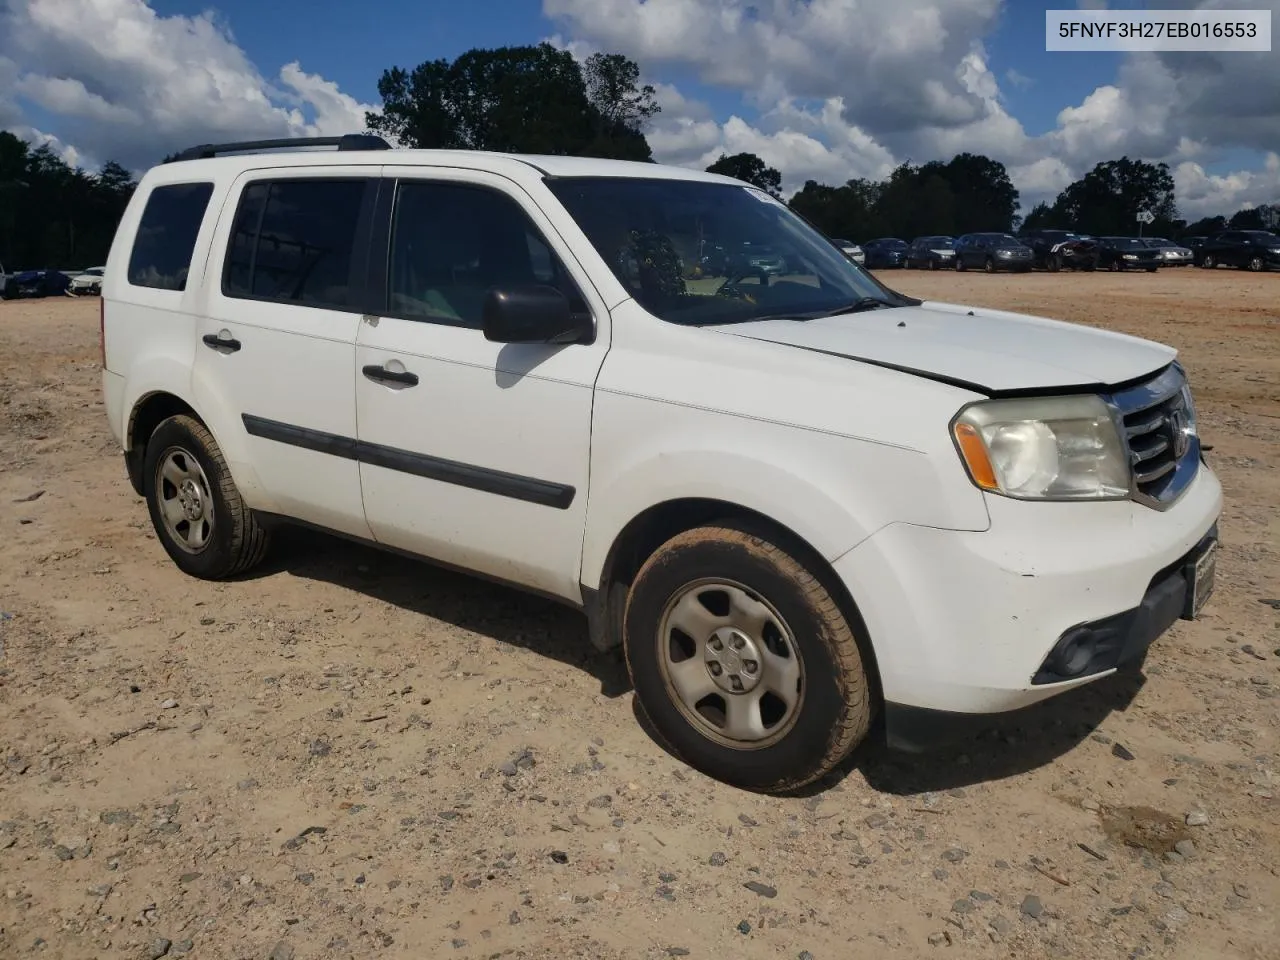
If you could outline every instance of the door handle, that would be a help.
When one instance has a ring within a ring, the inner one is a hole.
[[[376,382],[407,387],[417,386],[419,382],[419,376],[409,371],[392,371],[380,365],[365,365],[362,369],[363,376]]]
[[[209,347],[224,353],[229,353],[239,351],[242,346],[241,342],[233,337],[210,334],[206,334],[202,338],[204,344]]]

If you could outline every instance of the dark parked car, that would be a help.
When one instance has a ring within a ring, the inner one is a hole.
[[[705,271],[715,275],[738,277],[757,276],[763,279],[788,272],[786,259],[773,248],[758,244],[744,243],[732,250],[718,244],[709,248],[701,259],[701,265]]]
[[[18,272],[9,276],[5,284],[4,295],[6,299],[15,299],[29,297],[42,297],[61,294],[69,287],[70,280],[67,275],[57,270],[44,269]]]
[[[948,236],[926,236],[916,238],[909,247],[905,260],[905,267],[909,269],[918,267],[933,270],[952,267],[955,258],[954,239]]]
[[[957,239],[955,246],[956,253],[955,264],[957,272],[971,268],[984,270],[990,274],[1001,270],[1023,272],[1029,272],[1034,266],[1034,255],[1032,249],[1010,234],[992,232],[966,234]]]
[[[1097,243],[1092,238],[1070,231],[1055,229],[1034,229],[1022,231],[1017,238],[1032,249],[1036,266],[1054,273],[1064,268],[1088,271],[1096,269],[1098,258]]]
[[[1232,230],[1217,234],[1207,239],[1195,252],[1197,262],[1203,267],[1213,268],[1221,264],[1258,272],[1270,269],[1280,268],[1280,236],[1266,231],[1256,230]]]
[[[865,267],[870,268],[899,268],[904,267],[909,246],[905,241],[895,238],[878,238],[862,244],[865,255]]]
[[[1103,237],[1098,240],[1099,255],[1098,266],[1115,272],[1125,270],[1143,269],[1153,273],[1164,263],[1160,250],[1149,246],[1141,239],[1129,237]]]

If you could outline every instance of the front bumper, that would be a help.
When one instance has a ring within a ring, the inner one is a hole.
[[[1161,512],[1130,501],[1087,503],[1035,503],[988,496],[991,528],[983,532],[950,531],[898,523],[885,527],[836,561],[835,568],[859,606],[876,657],[892,742],[905,740],[893,731],[893,717],[925,711],[979,716],[1016,710],[1103,677],[1139,654],[1174,622],[1183,608],[1177,578],[1186,560],[1214,530],[1223,503],[1220,482],[1204,463],[1177,504]],[[1064,678],[1050,668],[1064,634],[1092,630],[1083,640],[1097,652],[1081,672]]]

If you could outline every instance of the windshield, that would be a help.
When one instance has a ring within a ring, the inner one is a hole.
[[[781,202],[752,187],[688,180],[587,177],[550,179],[546,182],[620,281],[644,308],[665,321],[689,326],[745,322],[770,317],[822,314],[872,297],[896,305],[908,302],[876,280]]]
[[[1272,243],[1280,243],[1280,237],[1272,233],[1265,231],[1243,231],[1245,236],[1255,240]]]
[[[1147,241],[1148,245],[1159,247],[1170,247],[1175,246],[1169,240],[1162,238],[1148,238]]]
[[[1146,246],[1142,241],[1135,238],[1109,238],[1110,245],[1118,249],[1142,249]]]
[[[928,237],[919,242],[930,248],[942,248],[949,249],[953,247],[954,243],[952,239],[948,237]]]

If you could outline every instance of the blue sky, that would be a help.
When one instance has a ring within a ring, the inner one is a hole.
[[[832,183],[856,176],[881,176],[903,159],[919,162],[969,149],[1006,162],[1028,209],[1101,161],[1127,154],[1170,163],[1186,216],[1280,199],[1280,97],[1274,96],[1279,63],[1272,54],[1183,55],[1045,53],[1044,12],[1048,7],[1099,6],[1098,0],[700,0],[499,0],[453,4],[379,0],[327,5],[291,0],[0,0],[0,127],[52,145],[89,167],[111,158],[142,168],[172,149],[212,139],[342,132],[362,124],[365,109],[377,106],[376,81],[384,68],[455,56],[472,47],[532,43],[548,38],[582,56],[599,49],[625,53],[640,64],[645,79],[657,85],[663,110],[647,134],[660,161],[703,167],[720,152],[755,151],[783,172],[785,189],[794,189],[810,178]],[[1241,0],[1238,6],[1280,8],[1280,0]],[[1157,6],[1135,0],[1111,0],[1112,8]],[[1163,0],[1158,6],[1193,6],[1209,0]]]

